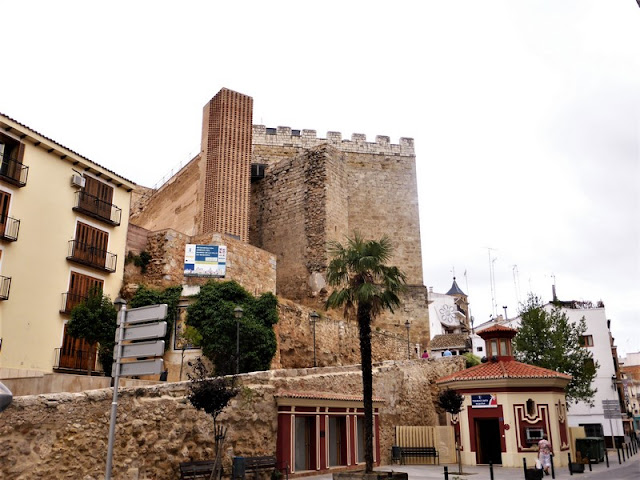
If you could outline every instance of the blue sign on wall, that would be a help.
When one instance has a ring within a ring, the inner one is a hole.
[[[476,395],[471,395],[472,408],[493,408],[497,407],[497,396],[494,394],[478,394]]]
[[[191,276],[216,277],[220,278],[224,277],[226,273],[226,262],[227,248],[223,245],[204,245],[186,244],[185,249],[184,276]]]

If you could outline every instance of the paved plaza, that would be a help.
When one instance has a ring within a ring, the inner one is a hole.
[[[592,465],[592,472],[585,464],[585,472],[581,474],[570,474],[567,467],[561,467],[555,470],[555,480],[594,480],[598,479],[615,480],[640,479],[640,454],[635,454],[619,465],[615,451],[609,450],[609,469],[604,462]],[[407,472],[410,480],[444,480],[444,467],[447,466],[449,473],[449,480],[453,480],[458,477],[462,480],[491,480],[490,470],[488,466],[463,466],[463,475],[457,475],[457,464],[450,464],[446,465],[387,465],[375,469],[385,471]],[[524,473],[522,468],[510,468],[495,466],[493,470],[493,480],[517,480],[524,479]],[[308,477],[314,480],[332,480],[332,474],[324,474]],[[552,480],[552,475],[543,477],[548,480]]]

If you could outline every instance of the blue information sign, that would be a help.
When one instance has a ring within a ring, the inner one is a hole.
[[[227,248],[223,245],[204,245],[186,244],[185,251],[184,276],[224,277],[226,273],[226,260]]]

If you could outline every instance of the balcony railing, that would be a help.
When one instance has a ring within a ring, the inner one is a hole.
[[[11,283],[11,277],[0,276],[0,300],[8,300],[9,296],[10,289]]]
[[[15,219],[7,216],[0,215],[0,239],[8,241],[15,241],[18,239],[18,235],[20,224],[20,220]]]
[[[114,205],[83,191],[77,191],[75,202],[73,209],[82,213],[115,226],[121,225],[121,209]]]
[[[116,272],[117,255],[98,248],[92,245],[75,240],[71,240],[69,243],[69,247],[67,259],[71,261],[110,272]]]
[[[55,356],[54,369],[59,370],[74,370],[79,373],[83,371],[87,372],[89,363],[93,359],[93,363],[91,367],[92,372],[97,373],[102,371],[97,364],[97,355],[94,351],[81,349],[79,350],[71,350],[60,348],[55,348]]]
[[[77,294],[75,293],[67,292],[62,294],[62,304],[60,309],[60,313],[70,314],[73,308],[77,305],[83,302],[87,299],[86,295]]]
[[[27,182],[28,171],[29,167],[14,159],[7,156],[4,156],[0,165],[0,179],[19,187],[25,186]]]

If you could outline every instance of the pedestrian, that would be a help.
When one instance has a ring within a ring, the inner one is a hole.
[[[430,358],[429,357],[429,355],[426,349],[425,349],[422,354],[421,358],[426,359]]]
[[[447,348],[443,354],[443,356],[448,357],[448,356],[452,356],[452,355],[451,351]]]
[[[545,473],[545,475],[549,475],[549,471],[551,466],[551,445],[547,438],[546,433],[543,433],[542,438],[538,443],[538,457]]]

